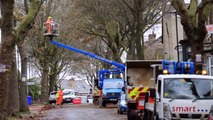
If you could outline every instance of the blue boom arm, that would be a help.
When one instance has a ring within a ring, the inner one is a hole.
[[[88,52],[81,50],[78,49],[71,46],[66,45],[55,41],[53,40],[51,40],[51,43],[58,46],[72,51],[77,52],[84,55],[94,58],[101,61],[115,66],[123,70],[125,69],[125,65],[122,64],[114,61],[110,60],[104,58]]]

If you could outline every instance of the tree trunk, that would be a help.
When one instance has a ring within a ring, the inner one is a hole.
[[[14,50],[13,57],[14,55],[13,60],[14,60],[12,64],[12,68],[11,75],[9,83],[9,89],[10,87],[9,91],[8,106],[7,111],[8,109],[8,114],[12,116],[17,116],[19,111],[19,100],[18,85],[18,79],[17,68],[16,63],[15,52]]]
[[[127,59],[130,60],[135,60],[136,58],[135,47],[136,49],[135,44],[135,40],[133,39],[134,37],[129,38],[132,40],[128,40],[129,42],[128,46],[129,45],[128,49],[129,48],[127,55]],[[135,35],[130,35],[133,36]]]
[[[25,81],[24,83],[21,79],[19,86],[20,86],[19,90],[20,98],[20,110],[21,112],[25,112],[29,111],[28,105],[27,102],[27,90],[26,86],[27,86]]]
[[[139,60],[144,60],[143,48],[142,47],[141,42],[141,38],[139,33],[138,32],[136,39],[136,48],[137,54],[136,52],[137,56],[136,54],[137,57],[135,57]]]
[[[27,82],[26,84],[27,76],[27,57],[26,46],[23,44],[20,45],[19,43],[18,47],[20,52],[21,62],[21,79],[22,81],[20,83],[20,111],[24,112],[29,111],[28,103],[27,98],[28,93],[27,92]]]
[[[52,90],[53,91],[56,89],[54,88],[57,84],[56,85],[57,76],[55,75],[51,75],[49,78],[49,86],[50,84],[49,89],[49,94]]]
[[[213,5],[212,5],[210,14],[210,18],[209,23],[212,24],[213,24]],[[213,35],[211,33],[211,43],[213,43]],[[213,54],[212,52],[211,54]]]
[[[202,67],[204,65],[201,64],[203,61],[202,55],[203,56],[202,54],[203,50],[203,42],[202,41],[198,41],[192,40],[190,41],[192,46],[191,47],[191,61],[195,63],[195,72],[199,74],[201,73]],[[201,55],[201,62],[197,62],[196,59],[196,55],[199,54]]]
[[[49,69],[48,64],[45,64],[43,68],[42,76],[41,85],[41,102],[45,102],[44,103],[48,102],[49,93],[48,95],[49,91],[49,90],[48,87],[49,89],[48,82],[49,84],[48,79],[48,74],[49,72],[48,67]]]
[[[121,59],[121,55],[119,54],[120,52],[119,53],[119,48],[112,48],[112,53],[113,51],[112,56],[112,60],[113,60],[119,63],[122,63]]]
[[[15,46],[13,39],[14,37],[12,33],[12,26],[13,14],[13,10],[14,0],[6,0],[2,1],[2,7],[3,5],[4,9],[2,9],[2,22],[1,26],[2,32],[2,41],[0,53],[0,61],[1,65],[0,80],[0,116],[0,120],[6,120],[8,115],[7,106],[8,108],[8,99],[9,93],[8,95],[10,77],[11,75],[11,67],[13,63],[13,54]],[[3,68],[4,67],[6,68]]]
[[[18,43],[18,47],[20,51],[21,61],[21,77],[22,81],[20,83],[20,90],[19,88],[20,96],[20,111],[29,111],[28,105],[27,102],[27,85],[26,81],[27,77],[27,51],[25,47],[26,47],[26,43],[24,41],[26,36],[28,32],[31,28],[32,27],[32,23],[34,19],[37,15],[39,11],[40,5],[41,7],[40,0],[31,0],[29,9],[29,13],[28,11],[27,14],[21,22],[16,28],[16,36]],[[26,6],[25,7],[26,9]]]

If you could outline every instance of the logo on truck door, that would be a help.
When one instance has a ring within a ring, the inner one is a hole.
[[[196,112],[195,109],[195,107],[172,107],[172,112]]]
[[[208,110],[206,109],[196,109],[196,107],[195,106],[187,107],[188,106],[182,107],[178,106],[177,108],[177,106],[173,106],[172,108],[172,112],[208,112]]]

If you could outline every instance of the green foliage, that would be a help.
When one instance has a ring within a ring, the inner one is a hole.
[[[112,39],[114,40],[115,38],[116,40],[117,34],[121,34],[118,32],[120,32],[120,28],[119,23],[118,23],[115,21],[111,21],[107,23],[109,24],[106,25],[106,30],[109,35],[111,38]]]
[[[196,22],[197,6],[197,1],[195,0],[191,0],[191,1],[188,14],[189,14],[189,19],[190,17],[192,27],[197,27]]]
[[[16,31],[16,38],[20,39],[19,38],[21,33],[24,32],[25,32],[26,28],[29,27],[36,16],[39,10],[40,6],[40,1],[38,0],[35,0],[31,1],[29,13],[25,17],[19,26],[17,26]]]
[[[33,100],[37,100],[38,99],[40,94],[39,94],[41,90],[41,87],[38,85],[30,85],[32,86],[28,86],[29,94],[31,97],[32,95]]]
[[[210,15],[211,7],[212,5],[211,4],[207,4],[204,9],[203,11],[203,15],[207,17]]]

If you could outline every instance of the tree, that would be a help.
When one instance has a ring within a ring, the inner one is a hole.
[[[70,8],[68,7],[64,7],[64,6],[68,1],[61,2],[61,1],[54,0],[50,0],[45,3],[35,21],[34,28],[31,32],[29,39],[33,40],[29,43],[30,45],[30,51],[29,53],[31,57],[31,59],[37,68],[41,73],[41,79],[42,77],[41,84],[41,101],[44,102],[48,102],[49,92],[53,90],[57,90],[57,84],[60,78],[59,77],[60,73],[64,72],[68,67],[71,59],[72,54],[68,53],[65,49],[59,48],[58,46],[52,45],[50,43],[50,39],[49,37],[45,37],[43,31],[43,24],[49,16],[52,16],[53,18],[56,22],[61,22],[58,20],[64,21],[64,19],[59,19],[65,14],[61,14],[61,11],[66,11],[67,8]],[[66,32],[61,32],[60,36],[58,38],[54,38],[54,40],[66,43],[69,43],[70,41],[65,39],[65,40],[62,39],[67,32],[64,30]],[[62,24],[60,24],[61,29],[63,30],[66,25]]]
[[[88,59],[89,57],[81,55],[75,58],[77,58],[77,59],[73,65],[71,66],[72,72],[71,74],[80,73],[85,76],[86,76],[86,79],[90,86],[92,86],[92,82],[96,77],[97,79],[97,71],[104,68],[107,69],[107,67],[106,63],[100,62],[101,61],[97,62],[99,60],[93,59]],[[93,40],[95,41],[89,41],[89,46],[85,47],[87,50],[87,52],[94,53],[96,55],[101,56],[105,56],[106,58],[105,54],[107,54],[104,52],[102,47],[100,43],[102,41],[98,40]]]
[[[103,0],[89,0],[86,2],[78,1],[77,5],[79,9],[83,9],[81,14],[86,19],[85,24],[84,31],[92,35],[97,36],[102,39],[102,41],[106,43],[108,48],[112,54],[113,58],[111,59],[121,62],[118,58],[120,58],[124,51],[128,53],[127,59],[144,59],[144,41],[143,34],[156,23],[160,20],[161,16],[161,11],[165,8],[167,0],[162,0],[158,1],[154,0],[149,1],[137,0],[116,0],[118,1],[110,0],[105,1]]]
[[[0,98],[1,96],[0,103],[0,119],[5,120],[3,119],[7,119],[9,111],[7,110],[8,104],[9,91],[10,79],[12,76],[12,67],[14,64],[14,58],[12,57],[15,49],[15,43],[14,38],[15,38],[12,32],[13,27],[12,26],[13,14],[13,10],[14,0],[9,0],[5,1],[6,0],[2,1],[1,0],[2,6],[5,9],[1,9],[2,13],[2,22],[1,26],[2,32],[2,43],[0,51],[0,61],[1,65],[0,82]]]
[[[23,99],[23,98],[27,98],[26,80],[27,78],[27,54],[26,43],[25,39],[29,30],[32,28],[32,24],[39,11],[42,1],[38,0],[31,0],[30,2],[29,9],[28,11],[28,6],[25,6],[27,14],[20,22],[20,24],[16,27],[15,31],[16,41],[18,43],[16,43],[20,51],[21,63],[21,75],[22,81],[20,83],[21,88],[20,95],[21,100],[20,103],[20,110],[23,111],[29,111],[28,105],[27,103],[27,99]],[[26,4],[26,1],[25,2]]]
[[[3,14],[3,19],[1,27],[2,27],[2,39],[3,37],[2,44],[0,58],[0,63],[2,63],[2,65],[6,67],[6,68],[1,75],[1,77],[0,81],[3,81],[3,84],[1,84],[2,91],[1,89],[0,95],[2,99],[0,101],[1,106],[0,111],[1,111],[0,115],[0,119],[8,119],[6,118],[11,115],[15,115],[19,112],[18,87],[18,79],[16,67],[15,56],[15,45],[17,44],[24,40],[22,35],[25,35],[31,24],[35,15],[38,10],[38,6],[36,4],[38,3],[39,5],[40,1],[38,0],[32,0],[31,3],[32,6],[30,8],[29,13],[20,23],[14,31],[13,24],[13,20],[14,22],[13,15],[13,11],[14,1],[12,0],[8,0],[10,1],[2,1],[2,6],[5,8],[2,10]],[[12,96],[11,99],[8,99],[9,96]],[[25,98],[24,96],[23,100],[27,100]],[[25,104],[27,104],[27,101],[25,101]]]
[[[80,29],[91,36],[96,36],[96,39],[99,39],[108,46],[104,46],[102,47],[109,51],[106,52],[111,53],[110,55],[108,55],[108,59],[110,59],[114,60],[118,62],[122,62],[121,60],[121,56],[125,49],[124,35],[123,35],[121,30],[120,25],[116,19],[115,19],[117,15],[117,8],[114,3],[116,3],[115,1],[111,0],[106,0],[108,1],[102,0],[91,0],[86,2],[82,1],[77,1],[76,3],[76,7],[80,10],[81,14],[80,14],[82,18],[85,18],[83,22],[84,26]]]
[[[167,0],[147,0],[149,1],[141,0],[120,0],[120,17],[123,17],[121,18],[119,23],[122,24],[123,27],[122,27],[125,32],[127,40],[128,40],[128,54],[127,59],[144,59],[144,47],[145,49],[144,42],[144,33],[160,20],[160,19],[162,15],[161,13],[164,8],[165,8]]]
[[[198,4],[197,0],[191,0],[190,4],[188,5],[185,4],[184,0],[172,0],[172,5],[180,16],[181,20],[181,24],[182,24],[186,35],[188,40],[189,40],[191,47],[191,58],[193,62],[196,62],[196,55],[199,54],[201,55],[204,52],[203,43],[206,37],[207,33],[206,26],[206,22],[210,13],[210,12],[213,2],[212,0],[202,0],[201,3]],[[200,69],[198,64],[197,64],[195,69],[197,70],[202,69],[201,67]]]

